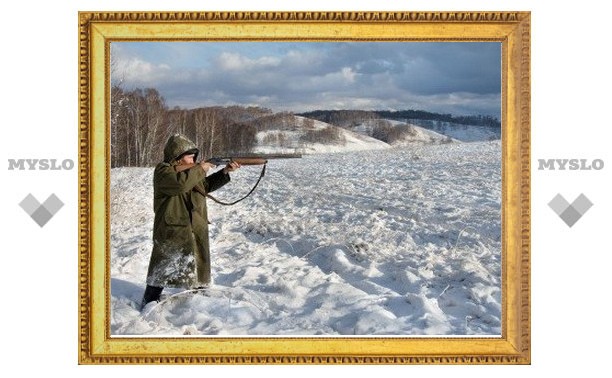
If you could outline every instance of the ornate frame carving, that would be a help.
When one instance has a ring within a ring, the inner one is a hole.
[[[138,363],[193,364],[530,364],[530,40],[530,12],[252,12],[79,12],[79,296],[79,364],[134,364]],[[502,289],[503,297],[502,338],[384,338],[318,339],[296,338],[169,339],[111,338],[108,324],[109,302],[107,290],[109,283],[108,264],[109,208],[109,135],[107,131],[109,46],[111,40],[259,40],[323,41],[327,40],[462,41],[498,41],[502,42],[503,86],[502,208],[503,244]]]

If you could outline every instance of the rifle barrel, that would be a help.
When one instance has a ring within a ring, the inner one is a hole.
[[[217,158],[216,156],[215,158],[207,159],[206,161],[218,166],[222,165],[226,165],[233,161],[237,162],[241,165],[262,165],[267,163],[267,160],[262,158],[246,157],[219,158]]]
[[[260,165],[267,164],[268,159],[275,159],[296,158],[300,158],[303,156],[300,154],[266,154],[258,155],[252,154],[254,155],[246,155],[231,157],[214,157],[205,161],[211,162],[216,165],[220,165],[227,164],[231,161],[235,161],[242,165]]]

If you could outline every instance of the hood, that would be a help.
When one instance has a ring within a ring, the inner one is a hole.
[[[199,151],[194,143],[186,137],[179,134],[175,134],[170,137],[166,143],[164,150],[164,162],[170,163],[175,160],[181,155],[187,151],[194,150],[196,157],[195,155],[194,162],[197,158],[197,155]]]

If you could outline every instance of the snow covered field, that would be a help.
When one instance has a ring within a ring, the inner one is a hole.
[[[236,205],[227,207],[209,201],[211,253],[214,285],[205,292],[181,294],[179,290],[165,290],[168,299],[139,311],[152,244],[152,168],[118,168],[111,171],[111,326],[112,335],[142,335],[251,336],[270,335],[375,336],[458,335],[499,336],[501,331],[501,145],[499,141],[416,146],[369,151],[309,155],[300,159],[270,160],[266,175],[252,196]],[[245,167],[232,174],[232,182],[215,193],[218,198],[231,201],[247,193],[259,175],[258,167]]]

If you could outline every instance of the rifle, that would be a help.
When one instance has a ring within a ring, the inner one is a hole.
[[[226,165],[233,161],[241,165],[263,165],[267,164],[268,160],[263,158],[257,157],[213,157],[205,161],[217,166]]]

